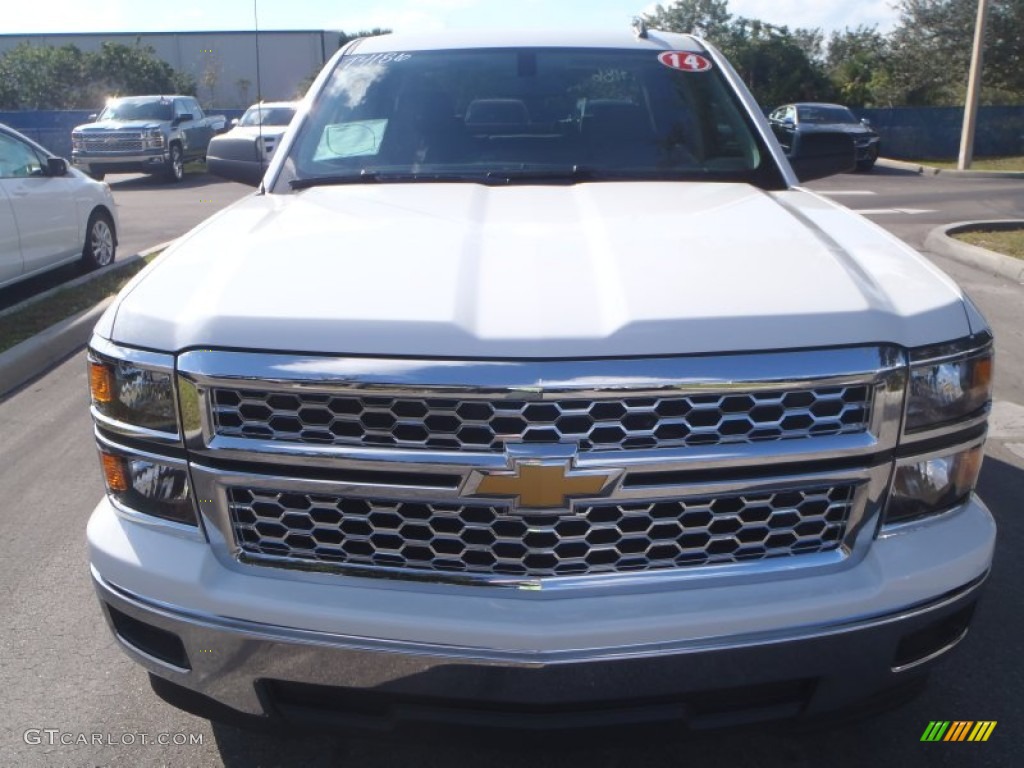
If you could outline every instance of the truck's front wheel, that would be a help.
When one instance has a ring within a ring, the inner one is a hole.
[[[170,155],[166,165],[165,174],[167,180],[173,183],[181,182],[184,177],[184,160],[181,147],[177,144],[172,144],[170,148]]]

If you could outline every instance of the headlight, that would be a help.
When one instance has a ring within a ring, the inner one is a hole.
[[[72,146],[73,150],[82,150],[84,145],[83,138],[80,134],[72,134]]]
[[[197,522],[189,486],[188,476],[184,463],[162,458],[119,451],[113,447],[100,444],[100,459],[108,494],[121,509],[133,513],[139,513],[194,526]]]
[[[152,523],[162,520],[196,527],[198,523],[184,450],[178,428],[177,405],[173,384],[174,356],[119,346],[95,336],[90,343],[88,358],[89,383],[101,465],[107,492],[114,507],[123,514]]]
[[[143,135],[147,146],[153,148],[162,147],[164,143],[163,133],[157,127],[152,129],[148,129]]]
[[[899,460],[897,464],[891,493],[885,515],[885,523],[890,524],[943,512],[964,502],[976,486],[983,459],[983,445],[979,443],[967,448],[961,448],[945,453]]]
[[[992,344],[988,343],[983,347],[939,358],[911,364],[909,392],[905,426],[906,433],[920,432],[985,414],[991,399],[993,364]]]
[[[178,434],[171,373],[149,369],[128,361],[112,361],[90,354],[89,373],[92,403],[99,414],[116,422],[170,434]]]

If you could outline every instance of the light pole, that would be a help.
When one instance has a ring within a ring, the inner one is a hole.
[[[966,100],[964,118],[958,162],[958,169],[963,170],[967,169],[972,165],[976,122],[981,83],[984,38],[987,21],[988,0],[979,0],[977,17]]]

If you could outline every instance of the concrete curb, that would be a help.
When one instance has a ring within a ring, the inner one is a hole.
[[[1006,278],[1019,283],[1024,283],[1024,260],[1019,259],[956,240],[949,235],[980,228],[1000,230],[1005,229],[1016,229],[1024,227],[1024,220],[991,220],[987,221],[966,221],[937,227],[930,232],[924,241],[924,250],[951,258],[960,262]]]
[[[0,319],[18,312],[50,297],[64,290],[73,288],[90,282],[99,278],[126,268],[142,259],[142,254],[134,254],[126,259],[117,261],[110,265],[61,284],[0,311]]]
[[[937,172],[937,169],[903,161],[879,157],[876,161],[876,166],[900,170],[904,170],[919,174],[928,173],[930,176]]]
[[[876,162],[878,166],[901,170],[905,170],[925,175],[939,175],[951,177],[993,179],[1024,179],[1024,171],[992,171],[947,169],[886,158],[879,158]]]
[[[0,398],[16,389],[63,360],[88,342],[94,326],[114,297],[109,297],[95,306],[56,324],[29,339],[20,343],[0,354]]]
[[[93,307],[53,325],[36,335],[0,353],[0,399],[63,360],[88,342],[94,326],[114,297],[108,297]],[[36,303],[62,290],[86,283],[137,262],[149,255],[170,245],[170,241],[145,250],[113,265],[68,282],[7,309],[0,316],[6,315]]]

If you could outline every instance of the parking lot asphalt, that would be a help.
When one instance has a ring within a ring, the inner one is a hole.
[[[470,766],[568,768],[716,766],[772,768],[776,766],[1019,766],[1024,754],[1024,667],[1018,659],[1024,633],[1024,569],[1018,555],[1024,545],[1024,331],[1019,324],[1024,288],[952,262],[936,260],[974,295],[994,325],[998,340],[997,411],[979,490],[1001,526],[995,566],[972,631],[959,649],[939,664],[926,691],[902,707],[870,717],[803,732],[779,725],[652,737],[643,732],[621,731],[611,743],[568,742],[528,745],[514,733],[482,743],[458,738],[424,742],[388,737],[372,740],[298,736],[285,738],[211,724],[165,705],[151,693],[144,672],[120,652],[102,621],[89,581],[84,532],[89,513],[103,492],[89,422],[84,361],[78,354],[0,404],[0,514],[5,530],[0,540],[0,610],[0,766],[287,766]],[[813,186],[852,208],[871,211],[870,217],[912,244],[936,223],[972,218],[1024,217],[1024,183],[875,173],[826,179]],[[250,190],[205,178],[173,188],[111,177],[126,229],[141,247],[170,238]],[[920,743],[921,734],[931,720],[997,720],[990,742],[982,744]],[[202,744],[142,744],[142,733],[150,743],[169,733],[169,740],[202,740]]]

